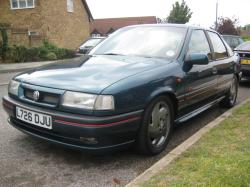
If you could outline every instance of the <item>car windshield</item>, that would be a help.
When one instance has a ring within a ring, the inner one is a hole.
[[[80,48],[89,47],[91,47],[96,46],[100,41],[101,43],[102,38],[92,38],[88,40],[81,45]]]
[[[124,55],[133,56],[154,57],[161,58],[174,59],[179,53],[181,49],[187,30],[186,28],[161,26],[143,26],[141,27],[127,27],[119,30],[114,33],[107,39],[95,48],[92,50],[90,54],[99,55]]]
[[[235,49],[236,50],[240,50],[244,51],[244,50],[246,51],[250,51],[250,42],[246,42],[242,44]]]
[[[235,36],[228,36],[224,35],[223,37],[226,42],[227,42],[230,47],[234,48],[243,43],[244,42],[243,39],[239,38],[241,37]]]

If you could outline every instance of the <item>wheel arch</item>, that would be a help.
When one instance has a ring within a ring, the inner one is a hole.
[[[150,96],[148,100],[147,105],[148,105],[155,99],[160,96],[168,96],[172,102],[174,109],[174,117],[176,117],[178,113],[178,100],[176,95],[172,89],[163,89],[165,90],[160,90],[156,92],[153,92]]]

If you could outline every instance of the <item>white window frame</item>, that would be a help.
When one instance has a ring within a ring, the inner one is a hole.
[[[74,11],[74,0],[67,0],[67,12],[73,13]]]
[[[24,9],[35,8],[35,0],[33,0],[33,6],[28,6],[28,2],[27,1],[29,0],[25,0],[26,6],[27,7],[20,7],[20,0],[17,0],[18,7],[13,7],[12,4],[12,0],[10,0],[11,9],[13,10],[20,9]]]
[[[92,34],[91,36],[94,38],[102,37],[101,36],[101,34]]]

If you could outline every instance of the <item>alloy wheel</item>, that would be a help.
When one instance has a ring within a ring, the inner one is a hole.
[[[150,118],[148,123],[148,137],[151,144],[151,146],[156,147],[156,148],[162,146],[165,142],[169,134],[171,125],[171,119],[170,111],[169,107],[166,102],[162,101],[159,101],[161,102],[156,103],[152,110]]]

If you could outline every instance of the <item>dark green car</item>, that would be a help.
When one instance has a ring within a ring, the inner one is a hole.
[[[9,85],[9,94],[3,98],[3,105],[9,116],[9,121],[12,126],[32,136],[54,143],[91,152],[112,150],[126,146],[135,145],[141,152],[152,155],[162,152],[167,145],[173,130],[173,125],[187,120],[204,111],[216,103],[221,102],[228,107],[232,107],[236,102],[239,78],[232,51],[215,31],[181,25],[157,24],[159,25],[148,25],[130,26],[118,30],[91,51],[89,55],[77,60],[44,66],[21,74],[13,78]]]

